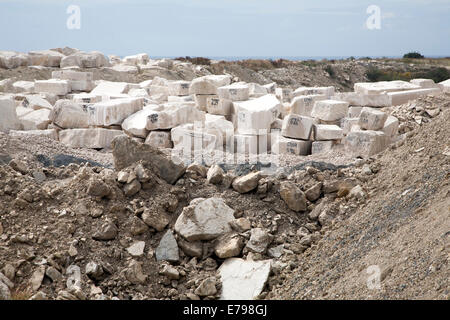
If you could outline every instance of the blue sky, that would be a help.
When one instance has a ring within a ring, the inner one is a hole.
[[[14,50],[24,52],[66,46],[75,47],[85,51],[98,50],[106,54],[126,55],[145,52],[152,56],[317,56],[399,56],[410,51],[417,51],[429,56],[450,56],[450,0],[337,0],[309,1],[287,0],[81,0],[0,0],[0,50]],[[378,5],[381,10],[381,30],[369,30],[366,26],[367,15],[366,10],[369,5]],[[68,5],[79,5],[81,12],[81,29],[71,31],[65,26],[69,16],[66,12]]]

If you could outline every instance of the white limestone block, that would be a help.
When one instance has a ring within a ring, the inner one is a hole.
[[[267,134],[270,130],[271,125],[280,113],[281,105],[275,95],[269,94],[259,98],[242,102],[234,102],[233,105],[234,113],[236,114],[237,130],[239,134],[264,134],[263,131]]]
[[[340,119],[346,116],[348,109],[349,104],[346,102],[334,100],[323,100],[319,101],[315,101],[311,114],[312,117],[317,118],[324,121],[335,121]]]
[[[339,100],[348,102],[351,106],[361,106],[382,107],[388,107],[392,105],[391,99],[386,93],[374,94],[365,94],[353,92],[346,92],[342,93],[337,93],[331,98],[334,100]]]
[[[393,81],[386,81],[374,82],[354,83],[354,92],[367,95],[374,94],[378,94],[390,92],[409,90],[420,89],[421,87],[417,85],[404,81],[398,80]]]
[[[300,140],[288,138],[278,135],[272,142],[272,146],[271,150],[273,154],[282,154],[301,155],[305,156],[311,154],[311,148],[312,142],[310,141]]]
[[[339,127],[335,125],[328,125],[318,124],[314,126],[314,132],[315,140],[321,141],[326,140],[338,140],[342,138],[343,138],[343,130]]]
[[[111,65],[108,58],[100,52],[96,51],[88,52],[78,51],[62,58],[60,64],[60,68],[74,67],[85,68],[93,68],[110,67]]]
[[[168,96],[168,101],[169,103],[173,102],[178,103],[190,102],[194,102],[194,97],[190,95],[186,95],[188,96]]]
[[[35,66],[56,67],[60,67],[60,63],[62,59],[66,56],[56,51],[50,50],[41,50],[39,51],[32,51],[28,52],[29,60],[29,64]]]
[[[25,95],[25,97],[22,103],[22,106],[26,108],[30,108],[35,110],[42,109],[47,109],[51,110],[53,107],[49,102],[40,96],[38,95]]]
[[[70,82],[66,80],[51,79],[49,80],[37,80],[35,81],[34,90],[36,93],[49,93],[62,96],[68,94],[71,90]]]
[[[151,99],[152,99],[159,102],[163,102],[168,101],[168,96],[170,95],[169,90],[170,89],[166,86],[161,86],[152,84],[149,88],[149,92]]]
[[[180,105],[169,105],[165,107],[162,111],[156,111],[148,115],[146,128],[150,131],[160,129],[171,129],[182,124],[187,123],[193,123],[197,121],[203,123],[205,118],[205,113],[189,105],[182,104]]]
[[[323,95],[328,99],[329,99],[334,95],[335,89],[332,85],[327,87],[300,87],[296,89],[293,93],[293,97],[303,96],[308,95]]]
[[[437,86],[437,84],[431,79],[413,79],[409,81],[411,82],[409,83],[420,86],[422,88],[436,88]]]
[[[87,107],[89,116],[89,124],[96,126],[104,126],[119,125],[130,115],[142,109],[144,104],[144,98],[122,98],[93,104]]]
[[[117,136],[123,134],[123,130],[117,130],[101,128],[90,128],[88,129],[69,129],[63,130],[59,132],[59,141],[71,147],[76,148],[93,148],[97,149],[104,148],[110,148],[112,140]]]
[[[270,94],[276,94],[276,91],[277,85],[275,82],[271,83],[267,84],[262,86],[267,89],[267,93]]]
[[[348,132],[352,131],[353,126],[357,125],[359,129],[360,128],[359,123],[359,117],[355,117],[357,118],[342,118],[340,124],[341,129],[342,127],[343,133],[345,136]]]
[[[267,94],[269,94],[268,88],[267,88],[256,83],[250,83],[248,84],[249,88],[249,96],[255,98],[263,96]]]
[[[278,99],[282,102],[291,102],[291,101],[293,97],[293,90],[289,88],[276,88],[275,91],[275,93]]]
[[[205,132],[215,135],[217,137],[218,141],[222,140],[224,144],[228,143],[232,137],[234,133],[234,127],[231,121],[226,120],[224,116],[205,114],[205,120],[204,124]]]
[[[0,96],[0,131],[4,132],[8,132],[10,130],[14,130],[21,129],[21,124],[17,116],[16,111],[16,107],[13,98],[6,96]]]
[[[355,156],[365,157],[369,157],[382,151],[388,147],[389,143],[389,139],[384,132],[369,130],[365,130],[363,131],[353,131],[347,134],[344,140],[344,144],[346,151]]]
[[[363,108],[362,106],[350,106],[348,110],[347,117],[350,118],[358,118]]]
[[[364,107],[361,112],[359,118],[359,124],[362,129],[371,130],[381,130],[383,127],[386,120],[388,116],[387,114],[381,111],[372,108],[366,107]]]
[[[209,75],[207,76],[200,77],[192,80],[189,91],[189,94],[199,94],[203,95],[208,94],[217,94],[217,88],[231,84],[231,76],[227,75]]]
[[[199,152],[208,150],[223,149],[223,145],[222,141],[218,141],[217,137],[204,131],[201,126],[197,127],[190,123],[184,124],[171,129],[171,138],[173,143],[174,149],[181,149],[189,155],[191,151],[195,151]]]
[[[190,83],[189,81],[170,81],[168,85],[169,95],[174,96],[187,96],[189,95],[189,91]]]
[[[331,151],[335,143],[334,141],[316,141],[312,142],[311,154],[316,154],[323,153]]]
[[[171,136],[170,131],[151,131],[145,140],[145,143],[157,148],[172,148],[173,146],[171,139]]]
[[[417,99],[418,97],[425,96],[429,94],[437,94],[441,93],[441,89],[439,88],[429,88],[425,89],[419,89],[404,91],[393,92],[389,92],[386,94],[390,97],[392,106],[396,106],[399,105],[404,104],[411,100]]]
[[[231,85],[220,87],[217,90],[217,94],[220,99],[223,99],[233,101],[244,101],[249,99],[249,86],[245,84],[231,84]]]
[[[233,104],[231,100],[221,99],[215,96],[209,96],[206,100],[206,111],[211,114],[218,115],[231,115],[232,113],[233,108]]]
[[[383,132],[385,133],[387,137],[393,138],[398,135],[399,121],[396,117],[392,116],[388,116],[386,120],[382,129]]]
[[[129,90],[128,95],[131,97],[137,97],[150,98],[150,97],[147,90],[145,89],[140,88],[138,89],[134,88]]]
[[[283,120],[281,135],[285,137],[298,139],[309,140],[312,132],[313,126],[316,122],[314,118],[304,116],[300,116],[295,114],[291,114],[286,116]]]
[[[89,93],[77,93],[79,94],[75,94],[72,96],[72,100],[75,102],[83,104],[90,104],[97,103],[102,101],[102,97],[103,96]]]
[[[30,57],[26,54],[13,51],[0,51],[0,68],[10,69],[17,68],[21,66],[28,66],[30,62]]]
[[[129,90],[129,84],[124,82],[101,81],[90,93],[95,95],[99,95],[101,96],[106,95],[110,95],[123,94],[128,92]]]
[[[46,129],[44,130],[30,130],[26,131],[18,130],[11,130],[9,133],[10,136],[30,136],[34,137],[38,136],[41,137],[45,137],[58,141],[58,133],[56,129]]]
[[[445,92],[450,92],[450,79],[443,81],[439,83],[439,87]]]
[[[56,79],[65,80],[69,80],[72,91],[91,91],[95,86],[93,79],[93,72],[81,72],[70,70],[60,70],[58,71],[52,71],[52,78]]]
[[[144,108],[129,116],[122,122],[122,130],[129,134],[137,137],[146,138],[148,134],[148,130],[146,128],[147,124],[148,116],[154,113],[156,111],[152,108],[143,107]]]
[[[49,117],[51,111],[47,109],[38,109],[26,114],[26,115],[20,117],[19,119],[22,125],[24,131],[25,130],[42,130],[47,129],[48,124],[52,123]]]
[[[34,81],[17,81],[12,84],[13,90],[16,93],[20,93],[25,92],[32,93],[36,91],[34,89],[35,85]]]
[[[144,65],[148,63],[150,59],[149,60],[149,56],[145,53],[141,53],[135,55],[125,56],[122,60],[123,63],[129,65],[137,66],[138,65]]]
[[[219,97],[215,94],[208,95],[200,94],[196,94],[195,96],[194,94],[195,105],[198,110],[205,111],[207,110],[207,103],[208,99],[215,99]]]
[[[318,94],[316,95],[303,95],[294,97],[291,104],[290,109],[290,113],[310,117],[315,102],[318,101],[325,100],[327,96]]]

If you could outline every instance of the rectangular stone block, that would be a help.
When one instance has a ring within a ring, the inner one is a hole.
[[[63,130],[59,132],[59,141],[71,147],[76,148],[93,148],[97,149],[106,148],[110,148],[112,140],[117,136],[123,134],[123,131],[119,130],[114,130],[102,128],[91,128],[87,129],[71,129]]]
[[[336,142],[333,141],[316,141],[312,142],[311,154],[316,154],[323,153],[331,151]]]
[[[89,121],[90,125],[99,126],[104,126],[119,125],[130,115],[142,109],[144,102],[144,98],[122,98],[103,102],[97,103],[87,106],[89,117]]]
[[[381,130],[383,127],[386,120],[388,116],[387,114],[381,111],[372,108],[366,107],[364,107],[361,112],[359,118],[359,124],[362,129],[371,130]]]
[[[26,131],[18,130],[11,130],[9,133],[10,136],[24,136],[41,137],[45,137],[58,141],[58,132],[54,129],[46,129],[44,130],[30,130]]]
[[[313,126],[316,122],[313,118],[309,117],[301,116],[295,114],[291,114],[286,116],[283,120],[281,135],[285,137],[298,139],[309,140],[312,132]]]
[[[182,105],[171,105],[165,106],[163,110],[159,111],[155,111],[147,116],[147,123],[146,128],[150,131],[160,129],[171,129],[185,123],[204,122],[205,117],[205,113],[192,106],[188,105],[180,104]]]
[[[233,101],[244,101],[249,99],[249,86],[245,84],[231,84],[231,85],[220,87],[217,90],[217,94],[220,99],[223,99]]]
[[[25,95],[24,99],[22,102],[22,106],[26,108],[30,108],[35,110],[42,109],[47,109],[51,110],[53,107],[47,100],[38,95]]]
[[[143,109],[136,112],[127,117],[121,124],[122,130],[129,134],[133,136],[142,138],[146,138],[148,134],[148,130],[146,129],[148,117],[149,116],[157,111],[158,106],[154,107],[148,106],[150,107],[144,107]]]
[[[340,124],[341,129],[342,127],[343,133],[345,136],[348,132],[352,131],[353,126],[355,126],[355,125],[359,128],[360,128],[359,123],[359,117],[355,117],[357,118],[342,118]]]
[[[145,143],[157,148],[172,148],[173,146],[171,139],[171,136],[170,131],[151,131],[148,135],[145,140]]]
[[[362,106],[350,106],[348,110],[347,117],[350,118],[358,118],[363,108]]]
[[[189,95],[189,91],[190,83],[189,81],[172,81],[168,83],[168,85],[169,95],[174,96],[185,96]]]
[[[346,92],[344,93],[337,93],[331,98],[334,100],[346,101],[353,106],[361,106],[382,107],[388,107],[392,105],[391,99],[386,93],[374,94],[366,94],[351,92]]]
[[[315,140],[321,141],[324,140],[338,140],[343,138],[343,129],[335,125],[329,125],[317,124],[319,125],[314,125],[314,136]]]
[[[231,121],[226,120],[224,116],[206,114],[205,116],[204,129],[206,133],[215,135],[218,141],[223,141],[223,144],[229,143],[229,142],[234,134],[234,127]]]
[[[190,86],[189,93],[190,94],[213,95],[217,95],[217,88],[231,84],[231,76],[227,75],[209,75],[193,79]]]
[[[367,95],[374,94],[379,94],[391,92],[419,89],[422,87],[405,81],[398,80],[393,81],[386,81],[374,82],[354,83],[354,92]]]
[[[300,95],[302,96],[297,96],[293,98],[291,105],[290,113],[310,117],[315,102],[318,101],[325,100],[327,96],[323,95]]]
[[[190,151],[202,152],[202,151],[219,149],[223,151],[223,145],[222,141],[218,141],[217,137],[214,135],[206,133],[201,127],[197,128],[194,124],[184,124],[171,129],[171,138],[173,143],[174,149],[182,149],[185,155],[190,155]]]
[[[398,135],[398,131],[399,125],[399,121],[396,117],[392,116],[388,116],[386,120],[382,129],[382,130],[386,135],[386,136],[391,138],[391,139]]]
[[[409,83],[420,86],[422,88],[436,88],[437,86],[437,84],[431,79],[413,79],[409,81],[411,82]]]
[[[443,81],[439,83],[439,86],[442,91],[446,92],[450,92],[450,79]]]
[[[168,101],[169,103],[173,102],[178,103],[190,102],[194,102],[195,104],[194,97],[190,95],[186,95],[188,96],[168,96]]]
[[[312,142],[308,141],[287,138],[280,135],[276,137],[273,142],[272,140],[272,145],[271,150],[272,154],[283,154],[300,155],[305,156],[311,154],[311,150]]]
[[[267,93],[270,94],[276,94],[276,91],[277,85],[275,82],[271,83],[267,84],[262,86],[267,89]]]
[[[301,87],[296,89],[293,93],[293,97],[303,96],[308,95],[323,95],[328,99],[329,99],[334,95],[335,89],[332,85],[327,87]]]
[[[34,86],[34,92],[39,93],[49,93],[62,96],[68,94],[71,90],[70,82],[66,80],[63,80],[52,79],[48,80],[36,80]]]
[[[249,96],[255,98],[263,96],[269,93],[267,88],[256,83],[250,83],[248,84],[249,88]]]
[[[14,101],[12,97],[6,96],[0,96],[0,131],[4,132],[8,132],[10,130],[14,130],[21,129],[21,124],[17,116],[16,111],[16,106]]]
[[[35,89],[35,83],[32,81],[17,81],[12,84],[12,86],[13,92],[18,93],[26,92],[31,93],[35,92],[34,87]]]
[[[103,96],[112,96],[120,94],[124,94],[128,93],[129,89],[129,84],[124,82],[101,81],[91,92],[91,94]]]
[[[293,97],[293,90],[289,88],[276,88],[275,91],[277,98],[282,102],[291,102],[291,101]]]
[[[236,114],[237,132],[241,134],[262,134],[263,129],[268,133],[273,122],[278,117],[281,108],[281,104],[275,95],[269,94],[256,99],[243,102],[234,102],[233,105],[234,113]]]
[[[348,109],[349,104],[347,102],[334,100],[322,100],[320,101],[316,101],[312,110],[311,116],[320,120],[327,121],[335,121],[340,119],[346,116]]]
[[[93,72],[81,72],[70,70],[61,70],[57,71],[52,71],[52,79],[68,80],[70,83],[72,91],[91,91],[95,86],[93,79]]]
[[[404,91],[395,92],[391,92],[387,93],[391,100],[391,105],[394,106],[404,104],[411,100],[417,99],[419,97],[424,96],[430,94],[438,94],[442,91],[438,88],[431,88],[427,89],[420,89]]]
[[[194,97],[195,103],[196,108],[201,111],[206,111],[207,109],[207,103],[208,99],[215,99],[219,97],[215,94],[207,95],[200,94],[196,94]]]
[[[19,119],[22,125],[23,130],[42,130],[47,129],[47,127],[51,122],[49,118],[50,113],[51,111],[47,109],[38,109],[26,114],[26,115],[20,117]]]
[[[355,156],[365,157],[369,157],[380,152],[384,150],[388,147],[389,143],[389,137],[386,136],[384,132],[369,130],[363,131],[353,131],[347,134],[344,140],[344,144],[346,151]]]
[[[232,113],[233,108],[233,104],[231,100],[221,99],[217,97],[208,97],[206,100],[206,111],[211,114],[216,115],[231,115]]]

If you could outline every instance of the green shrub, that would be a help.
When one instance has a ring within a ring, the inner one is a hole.
[[[437,67],[439,68],[433,68],[427,71],[419,72],[414,74],[415,79],[416,78],[422,78],[435,80],[433,81],[437,83],[441,82],[450,78],[450,72],[447,68],[441,67]]]
[[[334,77],[335,73],[335,72],[332,66],[330,65],[328,65],[324,67],[324,70],[328,73],[330,77]]]
[[[188,56],[184,57],[179,57],[174,60],[187,61],[193,63],[191,64],[200,65],[211,65],[211,61],[209,58],[199,57],[194,57],[192,58]]]
[[[418,59],[423,59],[424,57],[423,55],[418,52],[410,52],[406,54],[404,54],[403,58]]]

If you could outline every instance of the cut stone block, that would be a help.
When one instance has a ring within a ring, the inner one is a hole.
[[[9,132],[10,136],[31,136],[35,137],[37,136],[42,137],[46,137],[57,141],[58,139],[58,132],[54,129],[47,129],[45,130],[34,130],[22,131],[12,130]]]
[[[243,102],[233,102],[234,113],[236,114],[237,121],[237,130],[239,134],[262,134],[270,132],[271,125],[280,113],[281,105],[275,95],[269,94],[256,99]]]
[[[275,91],[275,93],[278,99],[282,102],[291,102],[291,101],[293,97],[293,90],[289,88],[276,88]]]
[[[34,109],[22,107],[23,106],[20,106],[16,107],[16,113],[18,118],[22,118],[21,117],[34,111]]]
[[[26,108],[30,108],[35,110],[42,109],[47,109],[51,110],[53,107],[49,102],[40,96],[38,95],[26,95],[22,103],[22,106]]]
[[[218,97],[216,94],[210,95],[196,94],[194,97],[195,101],[195,105],[198,110],[202,111],[206,111],[207,109],[207,103],[208,99],[217,99]]]
[[[249,99],[249,86],[245,84],[233,84],[227,86],[219,87],[217,90],[217,94],[220,99],[223,99],[233,101],[244,101]]]
[[[409,83],[420,86],[422,88],[436,88],[437,86],[437,84],[431,79],[413,79],[409,81],[411,82]]]
[[[96,51],[88,52],[78,51],[62,58],[60,64],[60,68],[74,67],[85,68],[93,68],[110,67],[111,65],[108,58],[100,52]]]
[[[21,124],[17,116],[16,111],[16,107],[13,98],[6,96],[0,96],[0,131],[4,132],[8,132],[10,130],[14,130],[21,129]]]
[[[189,91],[189,94],[200,94],[202,95],[217,94],[217,88],[229,85],[231,82],[231,76],[227,75],[209,75],[207,76],[199,77],[192,80]]]
[[[206,101],[206,111],[211,114],[218,115],[232,115],[233,105],[232,100],[220,99],[214,96],[209,96]]]
[[[130,115],[142,109],[144,102],[144,98],[121,98],[94,104],[87,107],[89,116],[89,124],[96,126],[104,126],[119,125]]]
[[[122,59],[122,61],[124,64],[137,66],[138,65],[143,65],[147,64],[150,60],[148,55],[145,53],[142,53],[134,55],[126,56]]]
[[[37,93],[41,92],[45,93],[49,93],[62,96],[67,94],[71,91],[71,87],[69,81],[65,80],[50,79],[50,80],[35,80],[34,91]]]
[[[399,121],[396,117],[392,116],[388,116],[386,120],[382,129],[383,132],[385,133],[387,137],[393,138],[398,135]]]
[[[311,154],[315,154],[328,152],[332,150],[334,143],[333,141],[316,141],[312,142]]]
[[[199,151],[206,150],[223,149],[223,145],[222,141],[218,141],[216,136],[205,132],[201,127],[194,127],[194,124],[186,124],[175,127],[171,131],[171,138],[175,149],[181,149],[189,154],[192,151]]]
[[[151,131],[148,135],[145,141],[145,143],[157,148],[172,148],[172,144],[170,131]]]
[[[205,113],[189,105],[180,104],[182,105],[170,105],[166,107],[161,111],[156,111],[148,115],[146,129],[152,131],[150,130],[165,129],[171,129],[181,124],[186,123],[192,123],[197,121],[204,122],[205,117]]]
[[[347,92],[343,93],[337,93],[331,98],[334,100],[339,100],[348,102],[351,106],[361,106],[382,107],[388,107],[392,105],[391,99],[386,93],[374,94],[364,94],[352,92]]]
[[[311,154],[311,148],[312,142],[308,141],[293,139],[282,137],[281,135],[274,138],[272,145],[271,150],[273,154],[281,154],[304,155],[302,156]]]
[[[172,81],[174,82],[169,82],[168,87],[169,91],[169,95],[174,96],[185,96],[189,95],[189,91],[190,83],[189,81]]]
[[[256,83],[250,83],[248,84],[249,88],[249,96],[251,97],[255,97],[255,98],[263,96],[267,94],[269,94],[268,90],[269,89]]]
[[[430,94],[438,94],[442,91],[438,88],[431,88],[427,89],[422,89],[403,91],[395,92],[391,92],[387,93],[391,100],[391,105],[394,106],[404,104],[411,100],[417,99],[418,97],[423,96]]]
[[[0,51],[0,66],[1,68],[10,69],[16,68],[22,66],[28,66],[30,61],[30,57],[26,54],[13,51]]]
[[[150,97],[147,90],[145,89],[140,88],[138,89],[134,88],[129,90],[128,95],[131,97],[137,97],[150,98]]]
[[[231,121],[226,120],[224,116],[220,116],[216,115],[206,114],[205,116],[205,120],[204,124],[205,132],[211,134],[215,135],[217,137],[218,141],[222,140],[224,144],[230,141],[234,133],[234,127]]]
[[[15,93],[19,93],[26,92],[31,93],[35,92],[34,87],[35,87],[35,83],[32,81],[17,81],[12,84],[13,90]]]
[[[450,92],[450,79],[443,81],[439,83],[439,87],[445,92]]]
[[[327,87],[301,87],[296,89],[293,93],[293,97],[303,96],[308,95],[323,95],[328,99],[329,99],[334,95],[335,89],[332,85]]]
[[[97,103],[102,101],[102,97],[103,96],[89,93],[78,93],[80,94],[75,94],[72,96],[72,100],[75,102],[83,104],[90,104]]]
[[[318,101],[325,100],[327,96],[323,95],[301,95],[303,96],[298,96],[293,98],[290,108],[290,113],[310,117],[315,102]]]
[[[297,114],[290,114],[284,118],[282,126],[281,134],[285,137],[298,139],[309,140],[312,132],[313,126],[316,122],[315,119],[309,117],[296,115]]]
[[[359,117],[361,112],[363,108],[362,106],[350,106],[348,110],[347,117],[350,118],[357,118]]]
[[[267,89],[269,95],[270,94],[276,94],[276,91],[277,85],[275,82],[271,83],[267,84],[262,86]]]
[[[169,103],[173,102],[178,103],[190,102],[194,102],[194,97],[190,95],[186,96],[168,96],[168,101]]]
[[[71,129],[63,130],[59,132],[59,141],[69,146],[76,148],[93,148],[97,149],[102,148],[110,148],[112,140],[117,136],[124,133],[120,130],[114,130],[102,128],[91,128],[89,129]]]
[[[42,130],[47,129],[47,126],[52,122],[49,118],[50,113],[51,111],[47,109],[38,109],[40,110],[35,110],[21,117],[20,116],[20,121],[24,130]]]
[[[343,138],[343,130],[339,127],[335,125],[326,125],[320,124],[314,126],[314,130],[315,140],[321,141],[326,140],[338,140]]]
[[[160,86],[152,84],[149,89],[149,93],[151,98],[156,101],[161,102],[169,101],[168,100],[168,96],[170,95],[169,90],[170,89],[166,86]]]
[[[405,81],[398,80],[394,81],[388,81],[374,82],[354,83],[354,92],[367,95],[374,94],[378,94],[390,92],[409,90],[420,89],[421,87],[417,85]]]
[[[154,113],[156,111],[152,108],[148,108],[144,107],[143,109],[127,117],[122,123],[122,128],[125,132],[137,137],[146,138],[148,134],[148,130],[146,129],[148,116]]]
[[[323,100],[321,101],[316,101],[312,110],[311,115],[312,117],[317,118],[324,121],[335,121],[345,117],[348,111],[349,104],[346,102],[334,100]]]
[[[72,91],[91,91],[95,86],[93,80],[93,72],[81,72],[70,70],[62,70],[58,71],[52,71],[52,78],[56,79],[65,80],[69,80],[71,87]]]
[[[355,125],[359,128],[360,128],[359,123],[359,117],[355,118],[342,118],[341,120],[340,127],[342,128],[343,132],[344,136],[345,135],[349,132],[352,131],[353,126],[355,126]]]
[[[101,81],[90,93],[94,95],[105,96],[111,95],[122,94],[127,93],[129,90],[129,84],[124,82]]]
[[[381,130],[383,127],[386,120],[388,116],[387,114],[381,111],[374,109],[366,107],[364,107],[361,112],[359,118],[359,124],[362,129],[371,130]]]
[[[389,143],[389,137],[386,136],[384,132],[369,130],[363,131],[353,131],[349,133],[344,140],[345,149],[349,152],[354,156],[369,157],[380,152],[384,150],[388,147]]]
[[[40,51],[32,51],[28,52],[29,59],[30,65],[36,66],[55,67],[60,67],[60,63],[62,59],[66,56],[56,51],[50,50],[42,50]]]

